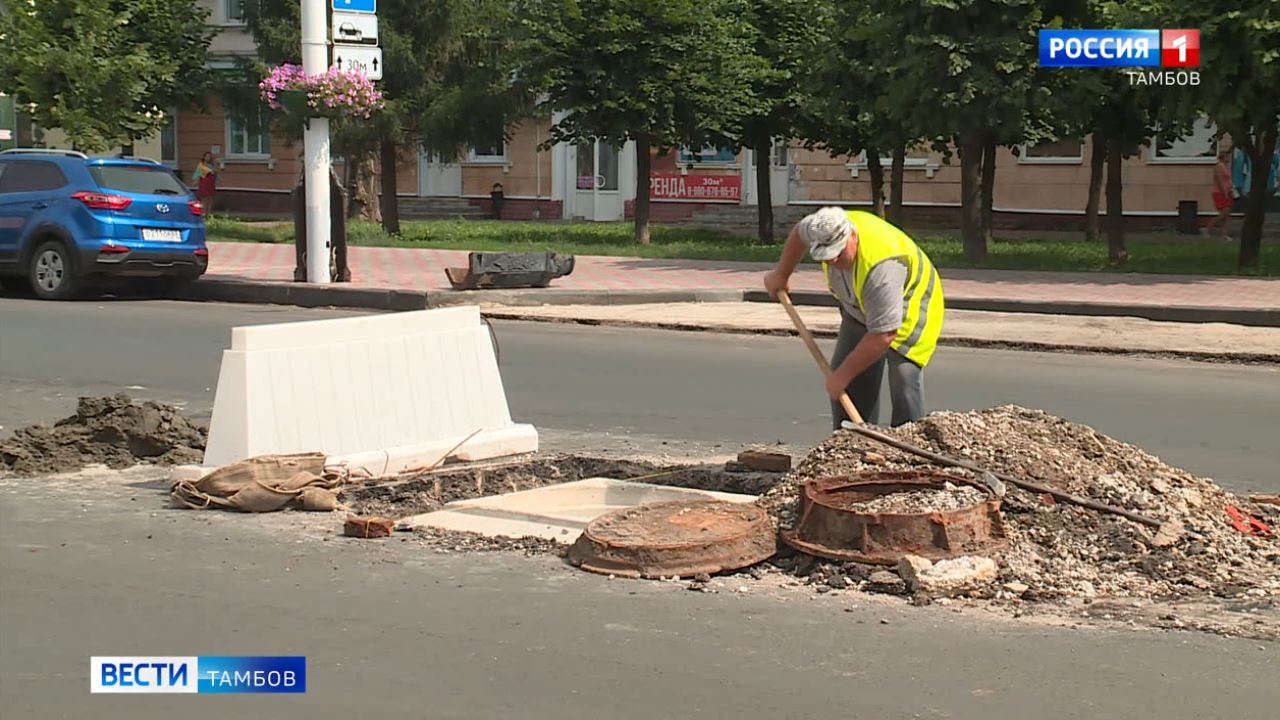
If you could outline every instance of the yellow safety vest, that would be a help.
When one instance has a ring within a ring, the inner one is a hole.
[[[858,241],[853,276],[853,288],[857,305],[862,308],[862,294],[866,278],[876,265],[890,259],[900,259],[909,269],[904,294],[904,319],[890,348],[923,368],[928,363],[936,348],[944,320],[944,300],[941,278],[928,257],[910,237],[893,225],[871,213],[855,210],[847,213],[856,230]],[[835,295],[828,265],[825,261],[822,266],[829,290]]]

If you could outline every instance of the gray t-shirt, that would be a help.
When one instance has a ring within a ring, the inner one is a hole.
[[[894,331],[901,327],[904,320],[904,292],[909,275],[909,268],[901,259],[891,258],[876,265],[870,270],[864,284],[861,308],[853,291],[853,270],[829,267],[829,275],[833,291],[845,311],[866,327],[868,332],[875,333]]]

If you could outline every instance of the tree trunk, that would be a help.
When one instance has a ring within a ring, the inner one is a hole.
[[[867,156],[873,211],[877,216],[884,217],[885,213],[884,182],[884,170],[881,162],[879,149],[873,148],[868,148],[864,151]]]
[[[773,218],[771,176],[771,164],[772,160],[771,145],[771,140],[768,134],[763,134],[755,142],[754,152],[755,160],[758,215],[758,239],[763,244],[771,244],[773,240]]]
[[[987,255],[987,243],[982,229],[981,196],[981,185],[983,146],[981,139],[967,135],[961,135],[958,143],[961,162],[962,240],[965,260],[975,263],[986,260]]]
[[[1122,264],[1127,261],[1128,255],[1125,245],[1124,230],[1122,168],[1123,159],[1118,142],[1108,141],[1107,158],[1106,196],[1108,253],[1110,263],[1114,265]]]
[[[397,145],[392,138],[384,138],[381,145],[381,155],[380,159],[381,173],[381,203],[382,223],[383,231],[390,235],[399,235],[401,231],[399,219],[397,189]]]
[[[358,165],[345,159],[343,165],[343,185],[347,193],[347,206],[345,211],[346,217],[349,220],[358,216],[360,212],[358,193]],[[304,167],[304,161],[300,161],[300,167]],[[301,182],[305,183],[305,179]]]
[[[983,143],[983,152],[981,182],[982,206],[981,220],[984,243],[989,244],[992,238],[994,181],[996,170],[996,144],[994,139],[988,138]]]
[[[892,159],[890,177],[889,205],[886,219],[893,224],[901,228],[903,221],[903,190],[906,148],[905,143],[900,143],[893,148]]]
[[[1100,218],[1099,213],[1102,187],[1104,172],[1106,166],[1107,142],[1100,134],[1095,132],[1091,138],[1090,177],[1085,221],[1086,227],[1086,237],[1089,242],[1098,242],[1101,238]]]
[[[635,138],[635,147],[637,159],[636,168],[636,195],[634,217],[635,238],[638,243],[644,245],[650,244],[650,183],[651,165],[650,142],[646,135],[640,135]]]
[[[380,223],[381,219],[378,188],[379,182],[379,175],[376,171],[373,158],[369,156],[362,159],[357,169],[357,184],[356,195],[360,218],[366,221]]]
[[[1250,149],[1251,179],[1244,222],[1241,232],[1241,242],[1238,265],[1241,270],[1259,270],[1263,227],[1267,198],[1266,189],[1270,173],[1271,161],[1277,147],[1277,125],[1274,115],[1272,121],[1265,127],[1257,128],[1255,137]]]

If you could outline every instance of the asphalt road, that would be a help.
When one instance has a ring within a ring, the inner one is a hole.
[[[514,416],[537,425],[551,445],[669,452],[673,455],[736,452],[743,443],[779,441],[802,449],[820,441],[830,429],[825,396],[813,363],[797,339],[586,327],[532,323],[498,323],[502,373]],[[1280,490],[1280,445],[1274,438],[1280,415],[1280,371],[1274,368],[1099,356],[942,348],[927,376],[930,409],[965,410],[1009,403],[1042,408],[1140,446],[1166,460],[1242,491]],[[0,299],[0,427],[55,420],[73,410],[76,395],[113,393],[128,388],[137,396],[182,404],[196,418],[208,421],[221,356],[233,326],[335,316],[351,313],[262,306],[141,302],[48,303]]]
[[[1280,647],[1276,643],[1115,627],[1074,627],[907,606],[899,600],[848,594],[811,597],[788,589],[705,595],[671,584],[614,580],[573,571],[554,559],[498,554],[438,554],[409,541],[354,541],[336,538],[330,515],[199,513],[165,509],[163,486],[153,475],[0,481],[0,716],[19,718],[427,717],[432,718],[982,718],[1271,718],[1280,702]],[[620,443],[692,453],[775,437],[799,445],[820,440],[827,427],[820,385],[798,340],[514,324],[499,325],[504,377],[516,416],[537,423],[555,442]],[[1078,418],[1237,486],[1274,487],[1277,375],[1274,370],[1170,362],[946,349],[929,375],[932,406],[963,408],[1015,401]],[[113,303],[53,304],[0,300],[0,423],[7,426],[64,415],[77,395],[140,386],[137,395],[187,403],[189,410],[208,414],[220,351],[232,325],[326,316],[334,313],[243,306]],[[308,693],[301,696],[100,696],[87,693],[91,655],[293,655],[308,657]]]

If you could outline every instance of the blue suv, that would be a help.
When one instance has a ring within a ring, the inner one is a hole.
[[[23,149],[0,152],[0,275],[25,277],[39,297],[46,299],[69,299],[94,280],[109,277],[165,278],[174,281],[194,280],[206,271],[208,262],[202,206],[171,170],[155,161],[132,158],[91,158],[74,151]]]

